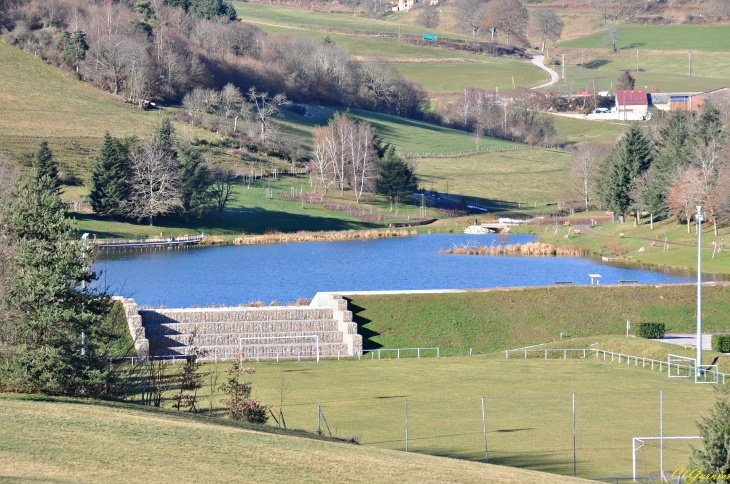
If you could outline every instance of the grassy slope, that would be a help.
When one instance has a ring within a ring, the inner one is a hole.
[[[399,30],[404,34],[413,34],[418,35],[429,33],[452,38],[466,38],[470,37],[438,29],[428,29],[407,23],[393,22],[362,17],[349,13],[318,12],[310,10],[277,5],[270,5],[235,1],[233,4],[239,18],[250,21],[302,27],[310,29],[339,29],[371,32],[375,33],[398,34]]]
[[[695,287],[688,286],[636,286],[536,288],[522,290],[473,292],[424,295],[352,296],[350,305],[365,341],[365,348],[381,347],[440,346],[445,354],[465,354],[472,348],[480,353],[553,341],[563,332],[574,337],[625,333],[625,320],[665,322],[669,332],[692,332],[695,324]],[[707,287],[702,295],[705,331],[727,331],[730,314],[730,287]]]
[[[105,131],[109,130],[115,137],[144,136],[163,118],[160,111],[141,111],[123,103],[120,97],[106,93],[78,80],[25,51],[9,45],[0,40],[0,152],[8,151],[14,159],[28,161],[42,139],[46,139],[63,169],[85,178],[88,172],[88,165],[96,155]],[[213,139],[213,135],[204,131],[177,126],[181,129],[187,129],[200,138]]]
[[[383,139],[393,144],[400,153],[430,151],[428,152],[471,151],[475,150],[471,134],[466,132],[420,121],[355,109],[350,109],[349,113],[356,119],[369,122]],[[311,132],[314,126],[326,124],[335,111],[327,108],[318,108],[312,113],[312,117],[304,117],[290,111],[284,111],[284,118],[278,121],[283,125],[284,130],[301,137],[303,141],[308,140],[311,145]],[[513,146],[517,144],[494,138],[483,138],[479,148],[506,146]]]
[[[527,471],[353,445],[264,433],[156,412],[144,412],[136,409],[53,402],[31,401],[3,398],[0,402],[0,411],[4,416],[4,438],[0,453],[0,474],[6,479],[18,481],[89,482],[149,482],[151,474],[176,482],[206,481],[211,482],[361,482],[384,481],[514,482],[564,482],[565,479]]]
[[[525,227],[517,229],[516,232],[534,234],[546,243],[580,245],[596,255],[613,256],[606,248],[609,243],[619,243],[623,249],[630,251],[622,257],[627,261],[691,271],[696,270],[697,262],[696,235],[693,224],[691,233],[687,233],[686,225],[677,225],[673,219],[655,223],[652,231],[645,217],[641,225],[635,228],[631,222],[606,224],[592,229],[608,237],[601,237],[584,234],[570,236],[568,241],[564,240],[565,231],[560,231],[556,236],[553,230],[542,227]],[[708,274],[730,274],[730,253],[723,251],[712,258],[712,241],[720,242],[730,231],[729,227],[720,227],[718,237],[714,236],[712,226],[703,226],[703,253],[702,272]],[[668,243],[669,250],[663,251],[663,240],[666,235]],[[655,248],[651,246],[651,240],[641,240],[642,237],[657,240]],[[675,242],[691,244],[689,247],[678,246]],[[617,237],[623,233],[626,237]]]
[[[705,91],[727,86],[730,82],[728,79],[717,79],[697,77],[675,74],[668,74],[660,72],[631,72],[636,80],[636,89],[642,89],[646,86],[649,91],[656,90],[660,92]],[[596,78],[596,89],[609,90],[612,85],[615,92],[618,77],[622,70],[605,68],[597,69],[582,69],[575,67],[567,67],[566,76],[574,86],[573,91],[584,89],[592,89],[592,79]]]
[[[624,25],[619,28],[620,41],[616,48],[623,49],[678,50],[685,51],[690,50],[701,50],[713,52],[730,52],[730,45],[727,41],[730,36],[730,26],[724,25],[703,26],[699,25]],[[559,43],[558,47],[587,48],[597,48],[605,36],[604,30],[587,36]]]
[[[491,201],[497,200],[501,201],[538,203],[544,205],[545,201],[553,201],[564,180],[565,166],[573,156],[562,151],[538,150],[523,150],[475,154],[447,159],[441,158],[427,158],[414,160],[416,171],[424,187],[446,194],[448,182],[448,193],[480,198],[482,206],[489,206]]]
[[[305,35],[321,39],[327,37],[357,57],[375,56],[404,62],[396,67],[403,76],[420,84],[428,91],[457,92],[466,87],[493,89],[497,86],[503,91],[512,89],[513,83],[517,87],[530,87],[545,82],[546,76],[542,71],[525,61],[477,55],[403,44],[394,39],[379,38],[371,36],[328,33],[327,29],[367,31],[398,34],[399,25],[397,21],[385,21],[357,17],[350,14],[317,12],[280,6],[234,2],[238,15],[244,20],[256,23],[263,30],[271,34]],[[456,33],[423,28],[403,22],[400,27],[403,33],[420,34],[427,32],[454,37],[465,37]],[[453,61],[465,61],[476,63],[467,65],[460,63],[456,67]]]
[[[629,124],[620,122],[599,122],[560,116],[553,116],[552,118],[556,132],[560,136],[564,137],[567,142],[573,144],[584,142],[614,142],[619,138],[627,131]]]
[[[282,407],[288,427],[316,431],[318,401],[333,435],[346,438],[357,437],[362,445],[401,450],[405,448],[404,399],[408,400],[409,452],[450,456],[483,462],[484,446],[480,397],[484,395],[490,462],[569,475],[573,474],[572,457],[571,393],[576,391],[578,442],[578,477],[631,476],[630,437],[657,434],[659,389],[664,389],[664,430],[667,435],[696,435],[695,421],[712,403],[712,389],[682,380],[668,380],[665,373],[594,360],[504,359],[505,355],[439,358],[430,357],[395,359],[395,354],[383,355],[383,360],[323,360],[318,364],[311,361],[251,362],[258,372],[250,377],[256,394],[265,402],[278,403],[282,382],[289,392]],[[686,465],[688,445],[667,447],[664,465],[673,468]],[[639,472],[643,475],[658,474],[658,457],[649,446],[640,457]],[[204,388],[199,394],[207,406],[207,392]],[[213,372],[213,365],[206,365],[203,371]]]

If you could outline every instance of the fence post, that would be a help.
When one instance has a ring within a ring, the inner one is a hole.
[[[567,359],[567,350],[564,350],[564,359]]]
[[[408,450],[408,401],[406,398],[405,403],[405,451],[407,454]]]
[[[400,348],[398,348],[397,351],[397,359],[401,358],[400,357]]]
[[[417,358],[420,358],[420,348],[417,348]]]
[[[482,396],[481,399],[482,416],[483,424],[483,431],[485,447],[485,463],[489,464],[488,463],[488,451],[487,434],[485,414],[485,411],[484,396]]]
[[[575,395],[575,391],[572,394],[572,401],[573,423],[573,451],[574,477],[577,477],[576,441],[576,414]]]
[[[440,357],[440,348],[438,347],[436,347],[437,353],[437,357]]]
[[[382,350],[378,349],[378,359],[382,358],[381,357],[381,351]]]

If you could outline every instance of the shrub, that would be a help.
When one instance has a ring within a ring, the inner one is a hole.
[[[717,352],[726,353],[730,353],[730,334],[716,334],[712,335],[711,344],[712,350]]]
[[[636,331],[636,336],[647,339],[659,339],[664,337],[665,333],[665,323],[640,323]]]

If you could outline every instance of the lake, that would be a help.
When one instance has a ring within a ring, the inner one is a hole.
[[[600,273],[602,283],[616,284],[620,280],[636,280],[640,283],[662,283],[693,282],[695,275],[674,271],[657,271],[608,264],[595,258],[454,255],[438,254],[439,250],[470,242],[482,245],[499,244],[497,235],[434,234],[410,237],[364,241],[316,242],[268,245],[200,247],[176,250],[172,249],[113,251],[100,252],[94,269],[103,273],[99,282],[111,294],[134,298],[139,303],[153,306],[182,307],[217,304],[235,305],[259,299],[267,303],[274,299],[281,304],[295,301],[300,297],[312,298],[318,291],[349,291],[482,288],[494,287],[552,285],[554,281],[570,281],[574,284],[590,284],[589,274]],[[510,235],[508,244],[524,243],[536,239],[529,235]]]

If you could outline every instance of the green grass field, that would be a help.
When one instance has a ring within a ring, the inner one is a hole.
[[[730,38],[730,25],[713,25],[709,26],[699,25],[630,25],[624,24],[619,27],[620,42],[617,47],[622,50],[648,49],[653,50],[700,50],[714,52],[730,52],[730,42],[726,39]],[[587,36],[559,43],[558,47],[585,48],[589,49],[598,48],[606,35],[604,30]]]
[[[571,235],[568,241],[564,240],[565,231],[560,231],[556,236],[552,228],[540,227],[522,227],[515,232],[533,233],[546,243],[575,245],[585,248],[593,254],[614,257],[606,247],[612,243],[617,243],[627,252],[622,257],[626,262],[644,264],[657,268],[667,268],[684,271],[695,271],[697,267],[697,256],[695,228],[693,224],[688,235],[686,225],[679,225],[672,219],[655,223],[652,231],[646,217],[640,226],[634,228],[631,220],[624,224],[613,223],[591,228],[606,236],[602,237],[587,234]],[[713,240],[719,244],[730,231],[728,227],[720,226],[718,237],[714,235],[712,226],[703,226],[703,253],[702,272],[709,275],[716,274],[726,277],[730,272],[730,254],[726,251],[718,253],[712,258],[712,246]],[[663,239],[667,236],[668,250],[663,251]],[[675,243],[686,243],[688,247],[679,246]],[[617,237],[623,233],[626,237]]]
[[[618,121],[614,122],[599,122],[582,119],[571,118],[562,116],[552,116],[552,118],[556,132],[560,137],[564,137],[567,143],[575,144],[583,142],[609,142],[613,143],[627,131],[629,124]]]
[[[420,35],[427,33],[453,38],[470,38],[466,36],[438,29],[428,29],[407,23],[366,18],[351,13],[318,12],[310,10],[277,5],[234,1],[233,4],[240,19],[256,22],[293,26],[319,30],[336,29],[387,34],[396,34],[400,33]]]
[[[533,87],[549,80],[546,74],[525,61],[521,61],[494,57],[483,63],[395,63],[396,70],[403,76],[420,84],[426,91],[441,93],[457,92],[465,87],[469,87],[492,90],[498,87],[501,92],[513,90],[513,80],[516,88]]]
[[[558,340],[561,332],[574,337],[624,334],[626,319],[636,322],[664,322],[668,332],[692,332],[696,322],[694,313],[696,288],[691,285],[666,286],[555,287],[505,291],[497,290],[457,293],[386,295],[371,296],[359,295],[350,297],[350,309],[363,337],[365,348],[429,347],[440,346],[443,354],[468,354],[470,348],[481,353],[514,348]],[[707,332],[722,332],[730,330],[730,286],[706,287],[703,292],[703,325]],[[443,254],[444,257],[485,257]]]
[[[89,483],[108,482],[143,483],[157,478],[178,482],[246,482],[269,483],[294,482],[439,482],[488,483],[567,482],[564,478],[522,470],[415,454],[409,454],[368,446],[358,446],[308,437],[297,432],[281,435],[252,430],[256,426],[247,426],[166,412],[148,411],[130,406],[100,402],[94,405],[77,400],[21,397],[6,394],[0,400],[0,411],[4,418],[3,444],[0,448],[0,474],[3,480],[18,482],[74,482]]]
[[[489,207],[496,201],[523,202],[532,206],[535,202],[539,205],[554,201],[557,192],[564,181],[565,167],[572,157],[570,153],[539,149],[533,150],[532,149],[472,154],[450,158],[418,158],[413,161],[422,186],[443,193],[466,196],[481,199],[481,206]]]
[[[355,109],[349,109],[350,115],[356,119],[369,122],[381,137],[395,146],[399,153],[418,152],[446,152],[475,151],[472,134],[466,132],[421,121]],[[311,132],[314,126],[323,125],[333,116],[334,110],[327,108],[316,108],[312,112],[310,117],[305,117],[288,110],[283,111],[284,116],[276,121],[283,126],[283,131],[299,137],[302,141],[306,141],[308,136],[311,147]],[[506,147],[518,145],[516,143],[486,137],[481,139],[480,150],[489,147]]]
[[[659,92],[666,92],[707,91],[729,85],[730,79],[724,78],[707,78],[675,74],[669,74],[658,72],[631,72],[632,76],[636,79],[636,89],[647,89],[651,91],[655,89]],[[596,82],[596,89],[605,90],[613,89],[615,91],[621,71],[608,69],[582,69],[578,67],[566,67],[566,76],[573,92],[580,90],[592,89],[594,78]]]
[[[664,391],[664,435],[697,435],[695,420],[712,405],[712,389],[682,380],[668,379],[665,372],[593,359],[505,359],[504,355],[426,358],[383,359],[301,361],[247,363],[257,369],[251,377],[255,394],[264,402],[279,404],[283,387],[286,395],[282,407],[287,427],[315,432],[318,428],[317,405],[321,406],[323,417],[319,424],[325,435],[357,440],[365,446],[405,451],[405,405],[408,400],[408,453],[437,455],[479,462],[486,460],[480,397],[485,398],[485,413],[489,458],[491,463],[567,475],[573,475],[572,392],[576,393],[577,475],[583,477],[631,476],[631,437],[659,435],[659,389]],[[664,465],[672,469],[686,464],[690,446],[683,442],[665,446]],[[649,445],[638,456],[639,475],[657,475],[659,463],[657,448]],[[204,388],[198,393],[204,408],[208,408],[208,390]],[[221,414],[220,395],[214,394],[214,411]],[[209,364],[202,370],[210,375],[215,372],[215,365]],[[222,372],[227,365],[220,363],[217,371]]]

